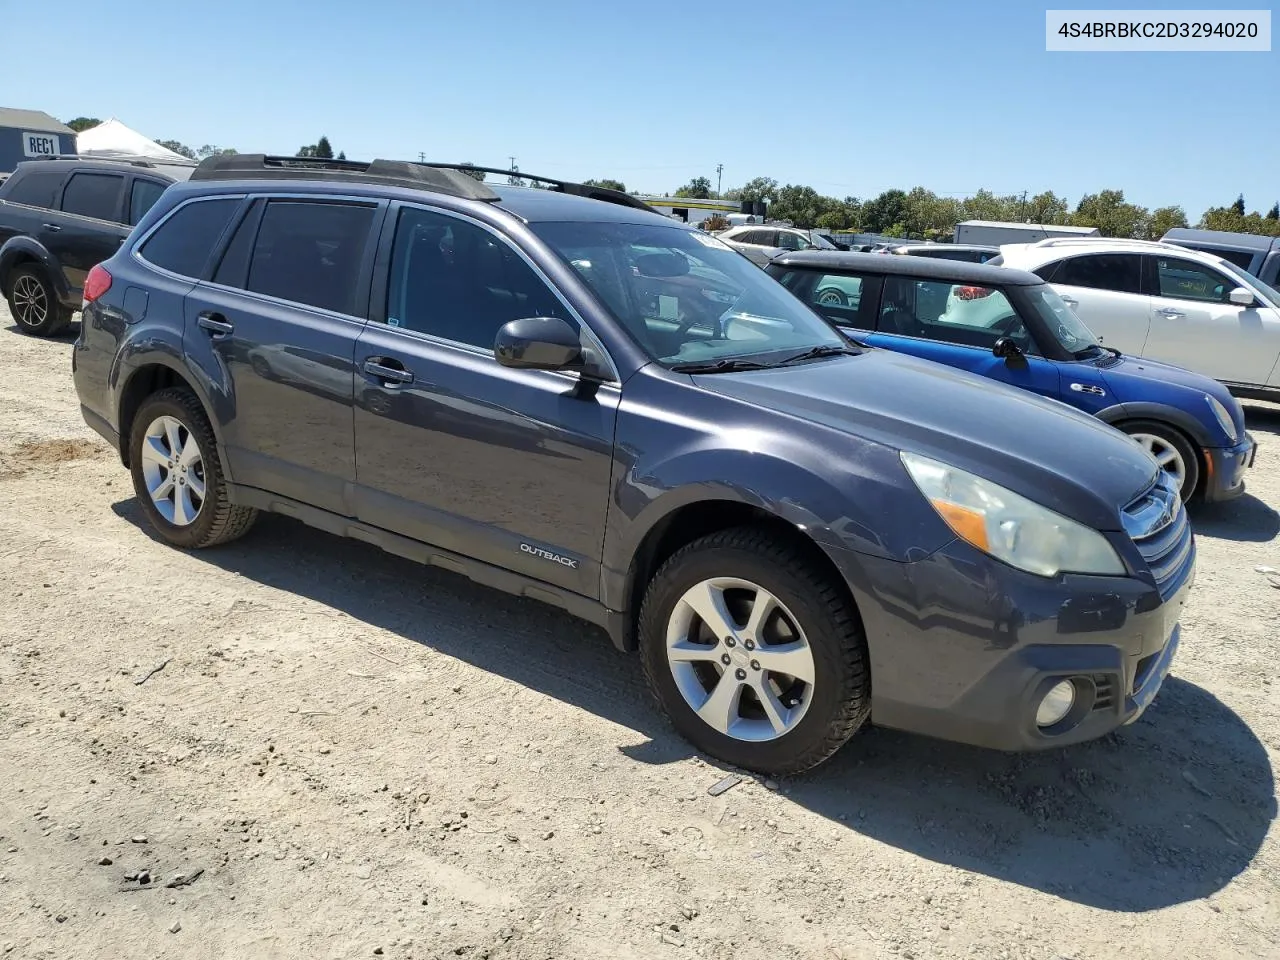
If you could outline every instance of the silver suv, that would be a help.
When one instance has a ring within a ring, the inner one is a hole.
[[[765,266],[774,258],[784,253],[815,249],[834,250],[839,248],[819,234],[799,228],[754,224],[744,224],[727,230],[717,235],[719,239],[745,255],[760,266]]]

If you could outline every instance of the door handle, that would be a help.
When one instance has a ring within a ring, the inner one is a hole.
[[[389,358],[379,357],[370,357],[363,362],[362,366],[363,372],[371,378],[382,382],[384,386],[413,383],[415,376],[398,361]]]
[[[1157,312],[1166,318],[1171,319],[1185,317],[1184,313],[1175,309],[1166,307],[1158,310]]]
[[[51,232],[60,232],[62,228],[60,225],[49,223],[45,223],[41,225],[45,229]]]
[[[1060,299],[1061,298],[1063,302],[1070,306],[1074,306],[1078,305],[1078,300],[1069,296],[1061,295]]]
[[[210,333],[214,339],[221,339],[233,333],[235,327],[222,315],[215,312],[206,312],[198,315],[197,322],[200,327]]]

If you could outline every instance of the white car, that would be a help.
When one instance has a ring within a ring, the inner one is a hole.
[[[838,249],[821,235],[803,229],[759,224],[743,224],[718,233],[717,238],[742,253],[761,267],[783,253],[813,249]]]
[[[1124,353],[1164,361],[1219,379],[1237,396],[1280,401],[1280,293],[1229,261],[1211,254],[1159,242],[1095,238],[1089,239],[1061,238],[1001,247],[1001,256],[990,263],[1031,271],[1046,280],[1103,343]]]

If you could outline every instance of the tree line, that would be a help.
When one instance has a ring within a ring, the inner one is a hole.
[[[1158,240],[1168,229],[1190,225],[1184,208],[1174,205],[1150,209],[1126,201],[1122,190],[1106,189],[1083,196],[1074,206],[1051,190],[1033,195],[998,195],[984,189],[966,198],[943,197],[923,187],[887,190],[875,197],[864,199],[848,196],[842,199],[822,195],[809,186],[782,184],[771,178],[759,177],[723,193],[722,199],[766,201],[770,218],[792,221],[798,227],[881,234],[914,239],[950,239],[956,224],[969,219],[1096,227],[1103,236]],[[1229,205],[1206,209],[1195,225],[1207,229],[1280,236],[1280,203],[1273,204],[1267,212],[1247,212],[1243,195]],[[673,196],[708,199],[714,196],[709,178],[697,177],[674,192]]]

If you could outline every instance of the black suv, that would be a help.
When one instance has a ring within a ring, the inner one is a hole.
[[[119,252],[90,273],[72,368],[85,420],[120,450],[148,520],[163,539],[182,548],[210,547],[243,535],[264,509],[559,607],[604,627],[621,649],[638,648],[652,688],[679,730],[709,755],[775,775],[800,771],[831,755],[865,720],[1006,750],[1076,743],[1131,722],[1153,700],[1178,646],[1178,615],[1193,577],[1195,547],[1177,494],[1149,455],[1119,432],[1076,410],[927,361],[853,345],[774,280],[717,239],[659,216],[628,195],[553,181],[544,189],[488,185],[440,165],[301,161],[254,156],[206,160],[188,183],[170,188]],[[1168,560],[1153,568],[1143,554],[1158,539]]]
[[[0,186],[0,294],[7,300],[20,331],[40,336],[54,336],[63,330],[81,304],[84,280],[91,267],[114,254],[129,233],[171,183],[188,178],[195,166],[157,165],[141,160],[84,159],[63,157],[23,162]]]

